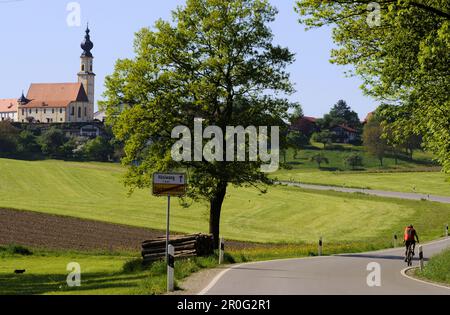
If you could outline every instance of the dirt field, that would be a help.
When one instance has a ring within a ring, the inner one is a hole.
[[[0,244],[5,245],[12,244],[43,248],[52,249],[93,250],[116,250],[120,249],[135,250],[140,250],[140,243],[144,240],[164,235],[164,232],[147,229],[131,227],[81,219],[43,214],[25,211],[19,211],[4,209],[0,209]]]
[[[145,240],[160,236],[164,236],[166,232],[156,230],[120,225],[68,217],[50,215],[33,212],[4,209],[0,209],[0,245],[7,245],[12,244],[40,248],[51,249],[80,250],[84,251],[91,250],[119,250],[123,249],[128,250],[139,251],[141,242]],[[242,248],[268,246],[266,245],[238,242],[227,242],[227,247],[232,248]]]

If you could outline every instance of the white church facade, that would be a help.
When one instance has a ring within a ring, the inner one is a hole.
[[[51,123],[90,122],[94,120],[95,73],[93,71],[93,56],[91,52],[94,46],[90,38],[90,31],[87,27],[84,40],[81,44],[82,51],[80,69],[78,73],[78,82],[72,83],[35,83],[31,84],[25,97],[24,92],[19,99],[0,99],[0,120],[10,120],[15,122],[30,123]]]

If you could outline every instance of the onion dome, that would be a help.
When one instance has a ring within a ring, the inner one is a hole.
[[[81,57],[90,57],[92,58],[93,56],[91,52],[92,48],[93,50],[94,45],[90,39],[90,35],[89,34],[90,32],[89,27],[87,27],[86,32],[85,38],[81,44],[81,48],[83,49],[83,53],[82,53]]]

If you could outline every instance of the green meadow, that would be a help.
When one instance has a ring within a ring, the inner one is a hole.
[[[278,243],[316,242],[319,236],[335,241],[345,241],[366,240],[391,237],[392,233],[401,233],[405,224],[414,223],[430,238],[439,237],[442,231],[442,226],[450,220],[450,205],[444,204],[381,198],[357,194],[311,191],[281,186],[269,187],[268,194],[262,194],[254,188],[230,188],[224,204],[221,225],[222,235],[228,239],[257,242]],[[121,183],[123,168],[117,164],[99,163],[78,163],[58,161],[21,161],[0,159],[0,207],[62,215],[157,229],[165,229],[166,199],[152,197],[149,190],[141,190],[128,197],[127,190]],[[203,203],[194,203],[188,208],[184,208],[174,199],[171,221],[171,231],[187,233],[208,232],[208,206]]]

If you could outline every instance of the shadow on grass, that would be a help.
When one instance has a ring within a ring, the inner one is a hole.
[[[322,171],[341,171],[342,169],[335,167],[320,167],[319,170]]]
[[[81,287],[68,287],[66,280],[66,275],[60,274],[47,274],[43,275],[29,274],[18,275],[14,274],[0,274],[0,295],[36,295],[50,293],[63,294],[73,292],[77,292],[82,294],[83,291],[102,289],[129,288],[137,286],[129,281],[145,279],[144,274],[133,275],[120,273],[116,274],[108,273],[82,273],[81,278]]]

